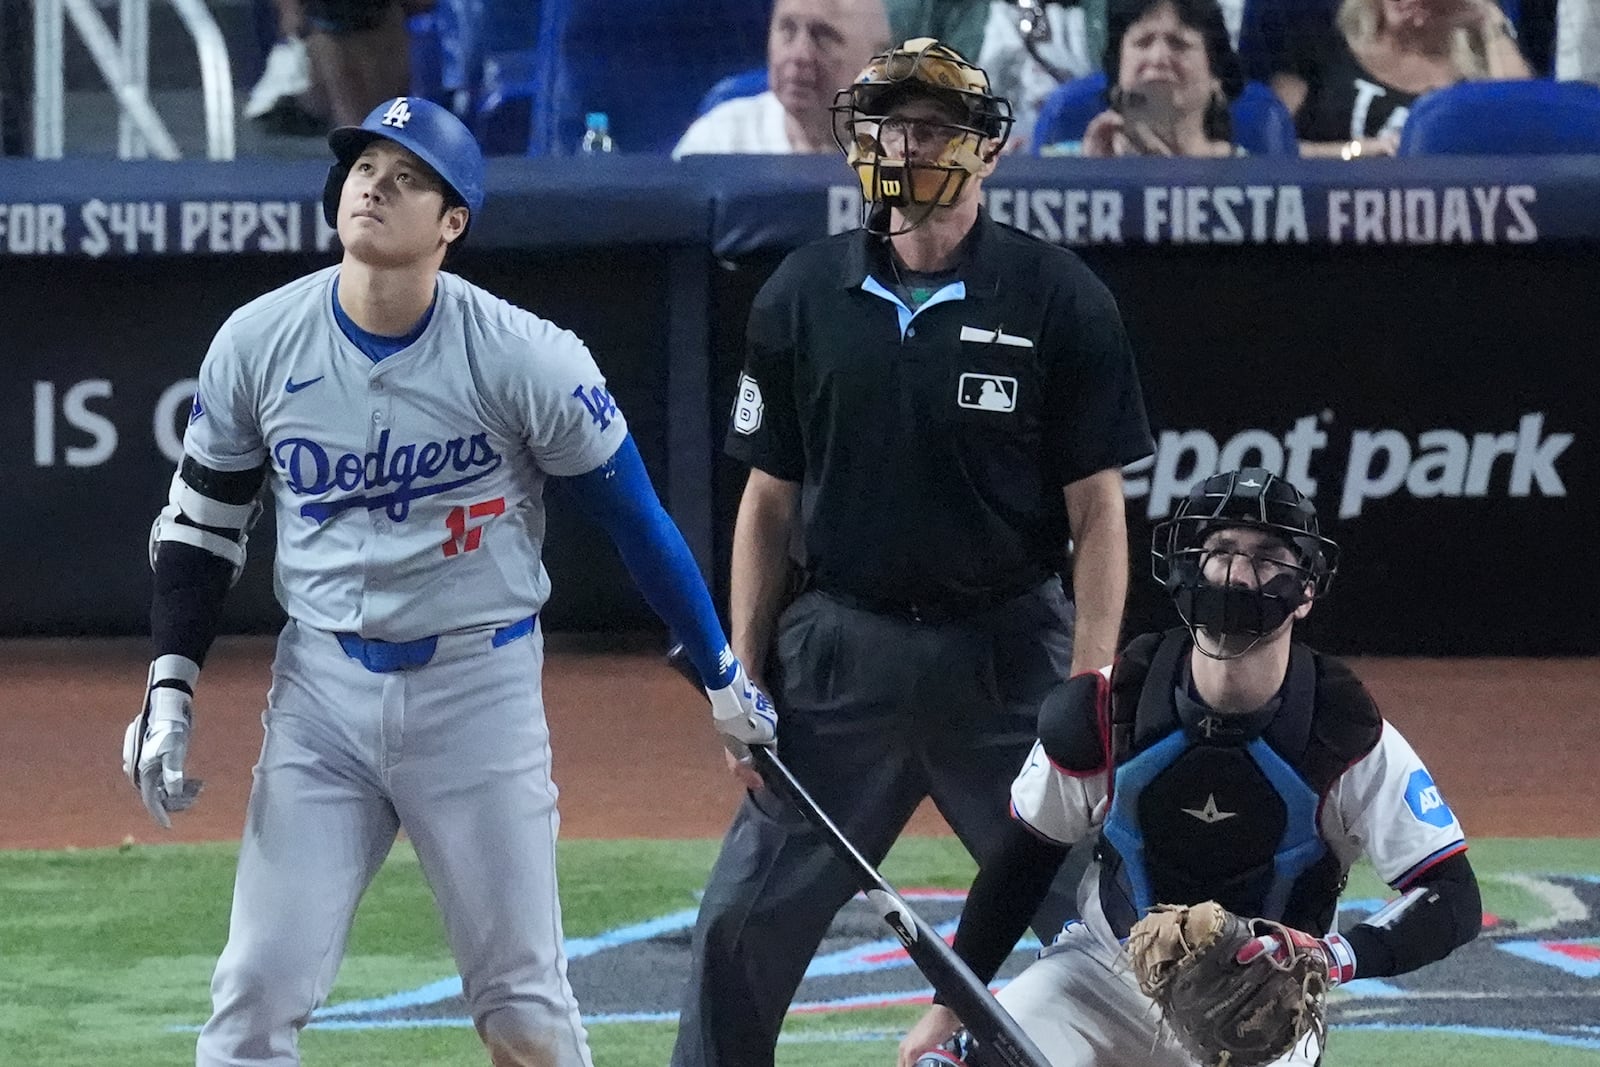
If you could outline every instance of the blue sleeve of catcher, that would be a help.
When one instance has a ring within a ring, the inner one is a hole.
[[[591,472],[565,479],[580,507],[609,534],[645,600],[684,644],[685,651],[709,688],[721,688],[734,680],[733,657],[703,578],[678,528],[660,503],[631,434],[627,435],[612,457]]]

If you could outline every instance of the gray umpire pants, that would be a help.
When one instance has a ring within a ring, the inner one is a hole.
[[[786,763],[860,851],[874,864],[880,863],[921,801],[930,796],[967,849],[980,862],[1009,823],[1009,788],[1036,738],[1037,709],[1046,694],[1070,669],[1073,611],[1058,579],[1052,580],[978,616],[935,625],[863,611],[814,590],[795,600],[778,622],[776,690],[780,713],[778,748]],[[788,1006],[834,915],[858,889],[855,877],[797,811],[766,788],[747,795],[724,840],[701,904],[694,935],[692,969],[671,1064],[675,1067],[769,1067]],[[1074,890],[1088,856],[1067,862],[1032,925],[1045,944],[1075,915]]]

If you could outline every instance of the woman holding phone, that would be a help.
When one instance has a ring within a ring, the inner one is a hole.
[[[1085,131],[1080,152],[1091,157],[1142,155],[1221,157],[1243,154],[1233,143],[1229,105],[1244,88],[1240,62],[1232,48],[1221,9],[1215,0],[1113,0],[1108,11],[1108,33],[1103,65],[1108,79],[1108,108],[1092,119]]]

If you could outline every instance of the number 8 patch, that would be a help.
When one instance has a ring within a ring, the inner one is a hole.
[[[741,374],[738,387],[738,392],[732,419],[733,429],[740,434],[752,435],[761,425],[764,405],[761,390],[756,381],[747,374]]]

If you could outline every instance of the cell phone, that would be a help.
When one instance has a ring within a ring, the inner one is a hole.
[[[1159,135],[1166,137],[1177,125],[1178,112],[1175,101],[1175,87],[1160,82],[1122,91],[1114,107],[1128,121],[1142,123]]]

